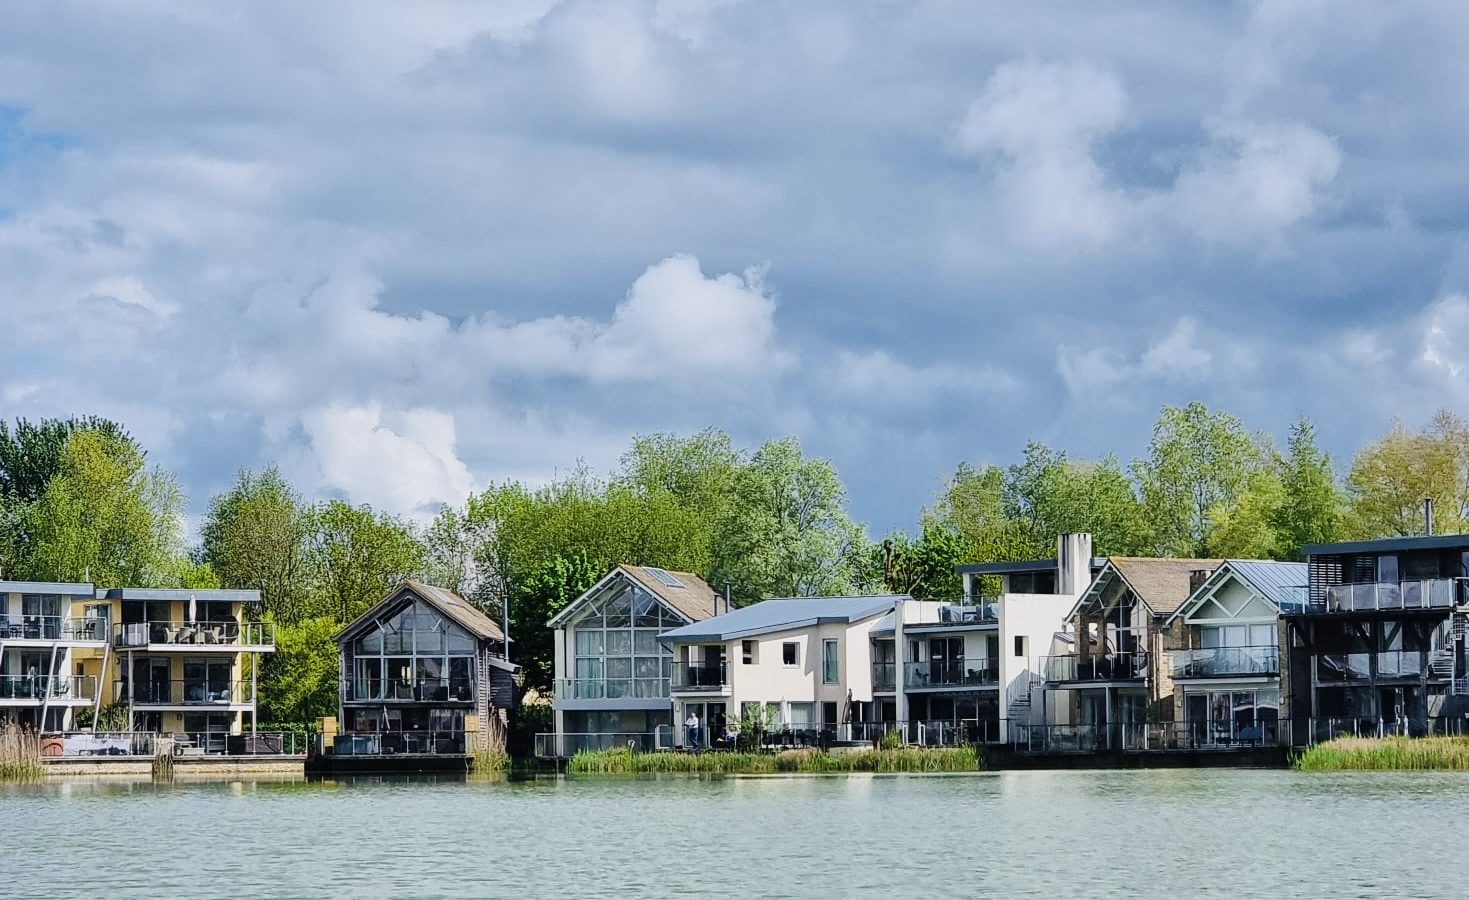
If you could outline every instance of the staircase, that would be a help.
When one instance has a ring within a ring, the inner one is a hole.
[[[1451,626],[1450,641],[1447,647],[1432,654],[1429,663],[1431,673],[1436,677],[1451,677],[1450,693],[1457,695],[1469,695],[1469,672],[1462,671],[1457,662],[1469,643],[1469,616],[1461,610],[1456,610],[1451,617]]]

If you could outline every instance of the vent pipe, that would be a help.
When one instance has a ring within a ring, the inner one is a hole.
[[[1425,535],[1432,536],[1434,533],[1434,501],[1432,497],[1426,497],[1424,501]]]
[[[724,614],[731,612],[731,582],[726,581],[724,584],[723,607]]]

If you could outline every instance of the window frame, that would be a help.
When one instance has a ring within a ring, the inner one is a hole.
[[[834,638],[824,638],[822,642],[822,674],[823,684],[833,685],[840,684],[840,663],[839,640]]]
[[[782,643],[782,664],[784,668],[799,668],[801,664],[800,659],[800,643],[797,641],[786,641]]]

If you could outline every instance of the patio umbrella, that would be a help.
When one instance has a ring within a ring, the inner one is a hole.
[[[197,614],[196,609],[196,600],[195,595],[191,594],[189,599],[187,619],[189,623],[194,623]]]
[[[844,723],[850,724],[852,719],[853,691],[849,689],[844,705],[843,718]]]

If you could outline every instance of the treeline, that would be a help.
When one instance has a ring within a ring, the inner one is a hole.
[[[849,514],[845,488],[829,461],[807,457],[793,439],[773,440],[753,450],[738,449],[722,431],[637,437],[611,473],[600,477],[582,466],[538,488],[513,482],[489,486],[425,526],[342,500],[309,503],[273,468],[241,472],[230,489],[212,498],[195,546],[188,546],[182,528],[184,499],[173,476],[147,463],[145,451],[118,424],[98,419],[0,423],[0,572],[10,578],[93,581],[105,585],[252,588],[262,592],[261,614],[278,623],[277,652],[266,662],[262,718],[301,721],[334,710],[338,666],[332,635],[406,576],[457,589],[497,619],[506,611],[528,687],[549,687],[552,660],[546,621],[620,561],[696,572],[744,602],[772,596],[892,590],[938,599],[959,594],[956,563],[1050,556],[1058,532],[1090,531],[1097,554],[1297,558],[1305,543],[1420,532],[1423,497],[1435,498],[1436,531],[1469,532],[1469,425],[1444,411],[1419,430],[1398,424],[1339,471],[1305,419],[1293,426],[1282,447],[1227,413],[1195,405],[1163,408],[1144,456],[1125,464],[1115,456],[1087,461],[1033,442],[1012,465],[959,466],[918,519],[915,533],[896,532],[877,542]]]

